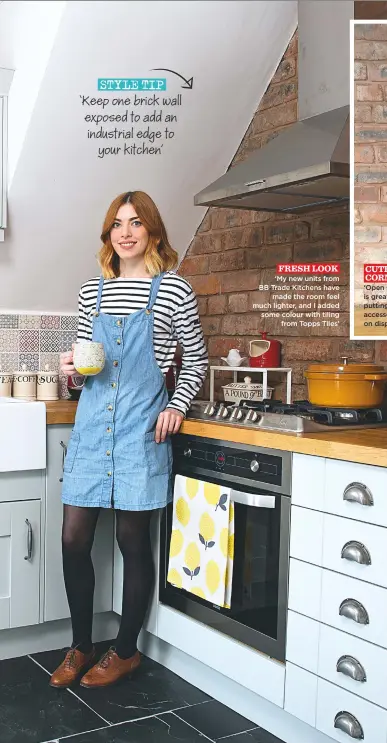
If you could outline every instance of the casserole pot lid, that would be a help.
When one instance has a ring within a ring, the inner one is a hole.
[[[351,363],[348,357],[344,357],[338,362],[330,362],[326,364],[310,364],[307,370],[307,373],[320,373],[351,374],[372,374],[385,373],[385,368],[379,365],[371,363],[359,363],[355,362]]]

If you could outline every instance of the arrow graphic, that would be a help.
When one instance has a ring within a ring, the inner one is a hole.
[[[181,86],[182,88],[187,89],[192,89],[193,87],[193,76],[189,79],[187,79],[175,71],[169,69],[163,68],[153,68],[152,71],[163,71],[170,72],[180,77],[186,84]]]

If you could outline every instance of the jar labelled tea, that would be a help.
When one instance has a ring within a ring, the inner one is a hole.
[[[13,375],[0,370],[0,397],[11,397],[12,393],[12,387]]]

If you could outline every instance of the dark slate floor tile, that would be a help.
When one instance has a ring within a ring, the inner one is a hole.
[[[155,717],[112,727],[97,731],[67,738],[63,743],[173,743],[207,743],[207,739],[173,714],[168,713],[160,717]]]
[[[228,740],[227,738],[219,740],[219,743],[282,743],[284,742],[261,728],[256,728],[252,730],[244,733],[234,736]]]
[[[210,700],[208,696],[159,664],[148,658],[143,658],[142,665],[132,678],[127,679],[116,685],[105,689],[84,689],[78,685],[73,687],[75,693],[104,718],[113,724],[151,715],[158,714],[189,705],[195,705]],[[49,651],[32,656],[51,673],[64,658],[63,652],[57,651]],[[107,649],[111,643],[106,642],[97,644],[99,656]]]
[[[180,718],[188,723],[212,740],[218,741],[223,737],[236,735],[236,734],[251,730],[255,727],[255,724],[215,700],[212,700],[207,703],[202,705],[190,707],[180,710],[176,713]]]
[[[158,714],[190,705],[195,705],[207,702],[209,698],[202,692],[168,670],[148,659],[144,658],[140,669],[130,678],[114,686],[104,689],[85,689],[78,687],[74,689],[77,695],[82,699],[103,717],[112,723],[128,721],[142,717]]]
[[[52,689],[48,683],[48,675],[27,657],[0,661],[0,743],[39,743],[101,727],[104,723],[101,718],[68,692]]]

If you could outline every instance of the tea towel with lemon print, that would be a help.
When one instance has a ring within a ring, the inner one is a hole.
[[[178,475],[175,477],[172,530],[169,559],[168,582],[220,607],[231,608],[231,599],[234,549],[234,507],[230,500],[230,488]]]

